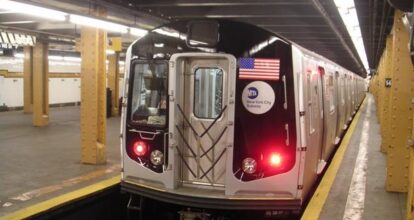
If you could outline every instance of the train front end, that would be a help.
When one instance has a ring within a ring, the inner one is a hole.
[[[303,170],[302,152],[297,140],[299,112],[296,110],[295,81],[293,70],[291,45],[267,31],[251,25],[227,21],[191,21],[171,24],[154,30],[131,46],[127,53],[124,99],[122,114],[121,137],[122,167],[122,189],[130,193],[168,203],[190,207],[235,210],[299,210],[303,200],[303,186],[301,178]]]

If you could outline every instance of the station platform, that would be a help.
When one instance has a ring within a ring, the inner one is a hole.
[[[80,162],[80,106],[76,107],[62,107],[50,108],[49,125],[45,127],[32,127],[32,114],[25,114],[21,111],[0,112],[0,220],[15,212],[75,191],[102,181],[106,181],[110,184],[120,180],[120,165],[119,142],[120,117],[107,118],[107,163],[103,165],[85,165]],[[71,196],[80,196],[84,191]]]
[[[80,163],[79,158],[80,135],[79,122],[79,107],[50,108],[50,123],[48,127],[38,128],[31,126],[31,115],[18,111],[0,113],[0,189],[0,219],[20,219],[72,200],[117,184],[119,183],[120,161],[118,138],[120,117],[109,118],[107,122],[107,150],[108,162],[104,165],[85,165]],[[405,219],[406,193],[390,193],[385,191],[386,159],[385,155],[380,152],[381,138],[377,119],[374,98],[368,93],[366,99],[357,113],[326,172],[304,212],[300,218],[305,220],[312,219],[330,220],[341,219],[401,219]],[[62,171],[62,164],[66,165]]]
[[[355,116],[334,157],[331,163],[307,207],[302,217],[303,220],[314,219],[327,220],[344,219],[387,220],[392,219],[397,220],[401,220],[405,219],[406,202],[407,198],[405,193],[393,193],[385,191],[386,165],[386,155],[380,152],[381,141],[380,128],[378,123],[374,97],[368,93],[363,103]]]

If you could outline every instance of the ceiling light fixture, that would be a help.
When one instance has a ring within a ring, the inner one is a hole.
[[[130,32],[130,34],[135,36],[140,37],[145,36],[148,32],[148,31],[143,29],[137,28],[131,28],[133,27],[129,28]]]
[[[128,27],[126,26],[110,22],[96,19],[88,17],[70,14],[70,22],[81,25],[98,28],[106,30],[111,32],[126,33],[128,32]]]
[[[368,62],[365,48],[362,36],[356,9],[355,6],[354,0],[334,0],[335,4],[342,19],[345,25],[360,58],[364,66],[367,71],[369,70],[369,66]]]
[[[109,55],[114,55],[115,53],[115,51],[110,49],[106,49],[106,54]]]
[[[48,58],[48,60],[53,61],[58,61],[75,62],[79,62],[81,61],[81,57],[64,56],[53,55],[49,55]],[[17,53],[13,55],[15,56],[14,57],[18,59],[23,59],[25,57],[23,53]]]
[[[39,17],[60,21],[65,21],[68,14],[63,12],[45,8],[17,2],[6,0],[0,0],[0,9],[9,10],[18,13]]]
[[[0,22],[0,24],[8,25],[15,24],[24,24],[37,23],[34,21],[11,21],[7,22]]]

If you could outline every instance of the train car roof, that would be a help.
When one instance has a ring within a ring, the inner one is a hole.
[[[252,56],[275,42],[281,43],[295,47],[301,51],[305,55],[322,60],[322,61],[338,67],[348,72],[352,72],[345,68],[322,56],[313,51],[308,50],[297,44],[275,33],[258,26],[242,22],[222,19],[204,19],[200,20],[185,20],[169,23],[156,28],[152,30],[145,36],[132,44],[132,56],[149,58],[149,56],[163,58],[161,54],[165,56],[170,56],[175,53],[186,52],[221,52],[233,54],[236,57],[241,57]],[[196,46],[189,46],[190,37],[195,36],[211,40],[199,35],[209,35],[214,36],[209,32],[217,31],[218,36],[218,40],[215,45],[208,45],[204,46],[202,42]],[[197,22],[202,25],[204,21],[207,28],[198,28],[196,35],[190,31],[190,26],[199,24]],[[215,22],[218,26],[216,31],[214,27]]]

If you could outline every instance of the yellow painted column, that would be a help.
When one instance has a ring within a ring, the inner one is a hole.
[[[24,107],[23,109],[24,113],[32,113],[33,105],[33,48],[28,46],[24,48],[24,54],[23,73],[24,77],[23,78],[24,87],[23,91],[24,97]]]
[[[33,126],[44,126],[48,125],[49,117],[49,110],[48,87],[48,44],[43,42],[38,41],[33,48]]]
[[[85,27],[81,27],[81,56],[82,60],[81,65],[81,159],[82,163],[93,164],[101,164],[106,162],[106,77],[106,32],[95,28]]]
[[[119,95],[119,81],[120,77],[119,68],[119,56],[120,58],[119,52],[122,51],[122,41],[120,37],[115,37],[117,38],[111,38],[110,42],[109,49],[115,51],[115,54],[109,55],[108,58],[109,62],[108,69],[108,87],[111,89],[112,93],[112,102],[111,115],[114,116],[118,115],[119,111],[119,101],[118,103]]]
[[[394,24],[392,33],[393,37],[393,48],[392,70],[393,74],[391,92],[391,103],[390,101],[391,110],[390,114],[391,116],[389,125],[382,126],[391,126],[389,130],[389,134],[391,139],[389,148],[387,150],[387,165],[386,188],[388,191],[399,192],[407,192],[408,187],[410,156],[410,150],[408,142],[412,135],[413,117],[413,113],[411,101],[414,94],[414,70],[407,47],[409,35],[406,30],[401,19],[403,13],[397,10],[394,17]]]
[[[380,127],[381,129],[382,142],[381,145],[381,152],[386,153],[391,143],[391,139],[389,134],[390,132],[390,126],[388,126],[391,122],[391,104],[390,100],[391,92],[391,87],[387,87],[385,84],[387,79],[392,80],[392,75],[393,71],[392,70],[393,52],[392,47],[393,49],[393,37],[390,33],[386,40],[386,47],[384,51],[384,78],[382,86],[383,88],[381,96],[380,96],[383,101],[383,107],[377,110],[380,112],[381,122],[382,126]]]
[[[406,220],[414,220],[414,130],[412,130],[411,138],[412,139],[408,141],[411,146],[410,153],[410,158],[409,177],[409,185],[407,198],[406,213]],[[414,106],[414,96],[411,101],[413,108]],[[413,126],[414,128],[414,123]]]
[[[381,112],[384,106],[383,105],[383,101],[382,96],[381,96],[385,88],[384,89],[383,84],[385,79],[384,74],[385,76],[385,62],[386,56],[385,51],[381,56],[378,66],[377,71],[377,84],[378,86],[376,103],[377,111],[376,110],[378,121],[379,119],[379,123],[382,124]]]
[[[376,73],[374,73],[371,78],[369,85],[369,91],[373,96],[375,100],[375,105],[377,100],[376,97],[376,88],[375,84],[376,80]]]

